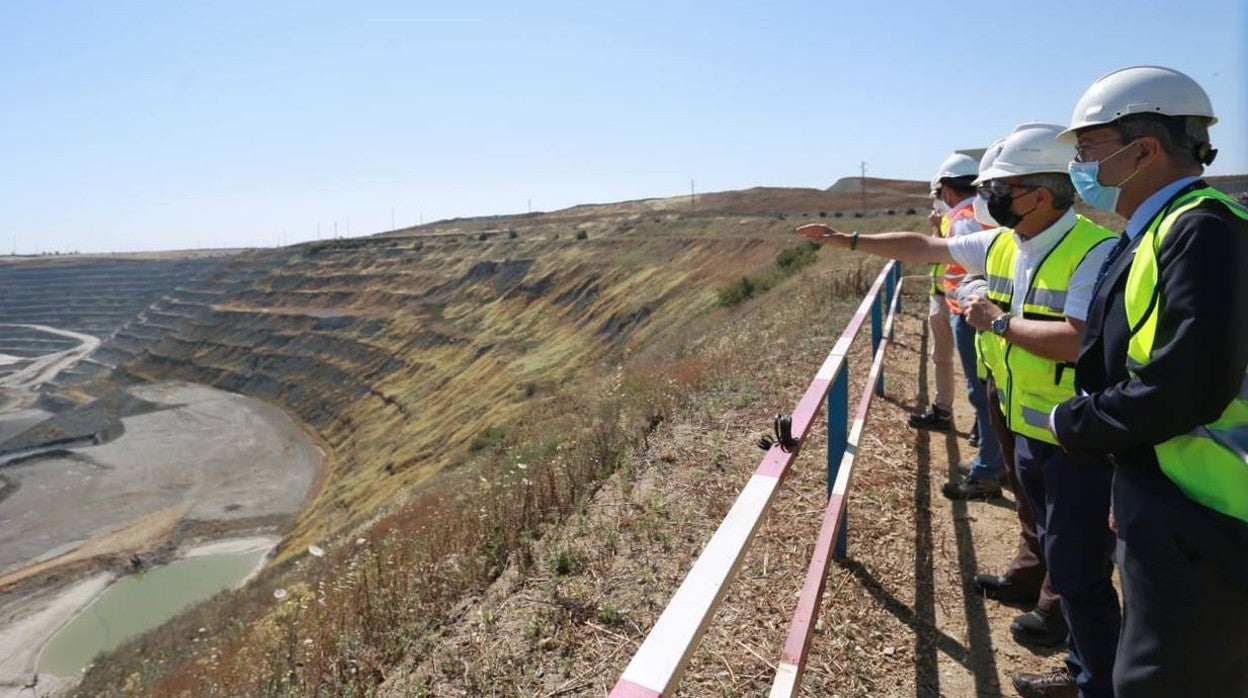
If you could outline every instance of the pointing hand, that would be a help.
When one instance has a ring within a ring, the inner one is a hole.
[[[849,248],[854,235],[840,232],[825,224],[819,223],[802,225],[796,229],[797,233],[819,244],[826,244],[840,248]]]

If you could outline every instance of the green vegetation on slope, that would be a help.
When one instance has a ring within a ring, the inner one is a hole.
[[[738,274],[763,268],[792,243],[791,225],[766,219],[696,219],[651,221],[582,223],[594,233],[587,241],[556,240],[538,225],[480,242],[474,234],[313,247],[269,263],[268,271],[227,291],[197,290],[209,299],[169,336],[126,366],[131,377],[195,379],[274,400],[307,422],[333,451],[331,471],[273,567],[245,589],[214,601],[129,646],[88,673],[83,695],[127,683],[163,694],[363,694],[449,614],[458,598],[492,579],[508,559],[523,559],[541,525],[565,515],[704,382],[730,368],[709,355],[685,355],[692,340],[723,331],[736,312],[717,308],[716,287]],[[311,541],[332,549],[324,561],[299,554]],[[837,289],[857,289],[861,270],[844,276]],[[835,257],[825,269],[856,270]],[[202,626],[211,642],[188,642]],[[278,588],[289,601],[273,602]]]
[[[815,262],[819,245],[809,240],[795,246],[784,249],[777,255],[774,267],[765,270],[755,275],[742,276],[725,286],[718,290],[718,301],[721,306],[732,307],[768,291],[781,281]]]

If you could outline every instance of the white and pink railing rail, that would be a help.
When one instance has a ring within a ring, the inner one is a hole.
[[[901,264],[890,261],[882,270],[792,413],[792,433],[800,445],[788,452],[778,444],[771,447],[609,694],[614,698],[652,698],[674,693],[690,658],[741,563],[750,544],[826,400],[828,408],[828,506],[787,639],[782,650],[771,696],[794,696],[800,681],[831,558],[846,555],[846,500],[858,441],[873,395],[883,395],[883,357],[900,299]],[[847,351],[861,329],[871,315],[874,359],[851,429],[849,425]],[[889,309],[886,325],[882,309]]]

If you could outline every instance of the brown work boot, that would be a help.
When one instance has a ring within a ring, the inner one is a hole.
[[[1047,673],[1028,673],[1018,674],[1012,677],[1013,686],[1022,698],[1076,698],[1078,694],[1078,688],[1075,678],[1067,667],[1063,667]]]

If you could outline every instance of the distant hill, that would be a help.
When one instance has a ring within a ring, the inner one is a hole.
[[[1206,180],[1213,186],[1223,191],[1233,195],[1242,194],[1248,194],[1248,174],[1242,174],[1238,175],[1231,175],[1207,177]]]
[[[922,196],[926,197],[929,193],[929,183],[925,181],[907,180],[899,180],[869,177],[865,178],[857,177],[841,177],[827,191],[835,193],[852,194],[860,194],[864,183],[868,195],[875,194],[893,194],[901,196]]]

